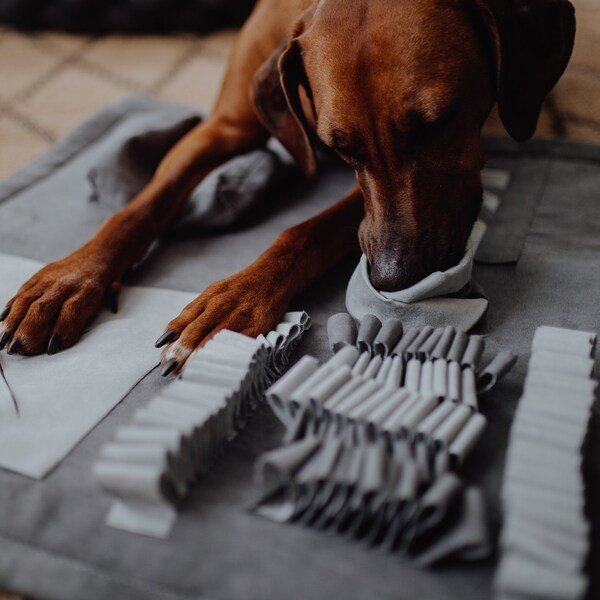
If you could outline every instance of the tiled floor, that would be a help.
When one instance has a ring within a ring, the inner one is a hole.
[[[0,179],[24,165],[84,119],[126,92],[141,92],[173,101],[209,108],[215,100],[235,34],[231,30],[199,38],[194,36],[133,38],[123,37],[91,38],[58,34],[24,35],[0,29]],[[540,119],[537,135],[583,139],[600,142],[600,0],[573,0],[577,9],[578,31],[574,54],[566,74],[554,90]],[[498,117],[492,116],[485,129],[491,132],[502,132]],[[3,596],[0,591],[0,600],[20,600],[15,596]]]

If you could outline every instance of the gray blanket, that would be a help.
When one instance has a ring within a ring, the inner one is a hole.
[[[304,529],[281,526],[253,516],[246,511],[258,493],[252,481],[252,464],[259,454],[279,444],[282,428],[264,405],[196,488],[167,540],[152,540],[107,528],[103,522],[111,500],[94,485],[90,468],[102,444],[111,438],[117,425],[130,419],[134,410],[157,392],[163,382],[155,371],[136,387],[45,481],[35,482],[0,470],[0,586],[45,599],[102,600],[108,597],[146,600],[195,598],[261,600],[266,598],[331,599],[411,599],[416,597],[473,600],[490,597],[495,561],[469,566],[456,565],[439,571],[423,571],[339,538],[327,538]],[[518,206],[503,199],[501,210],[510,206],[515,225],[527,233],[518,265],[475,265],[475,279],[485,287],[491,306],[478,331],[487,335],[490,353],[508,349],[526,355],[538,324],[596,330],[600,321],[600,242],[597,227],[600,217],[600,152],[595,148],[540,144],[522,147],[493,140],[487,144],[488,165],[510,170],[513,178],[507,194],[535,198],[533,210],[523,218]],[[108,148],[119,146],[127,119],[145,109],[147,102],[129,98],[109,108],[20,173],[0,184],[0,251],[47,261],[61,257],[85,241],[113,209],[84,201],[90,190],[85,176]],[[204,237],[168,239],[134,274],[132,283],[200,292],[210,283],[245,266],[286,227],[317,213],[343,194],[353,181],[353,174],[339,165],[329,165],[315,182],[307,183],[291,177],[252,214],[251,224]],[[484,487],[496,532],[500,525],[499,492],[507,434],[524,377],[526,361],[521,359],[513,371],[481,401],[481,409],[489,421],[486,437],[465,466],[468,480]],[[326,321],[331,314],[343,310],[345,285],[356,262],[356,256],[308,290],[293,306],[308,310],[315,323],[297,350],[323,358],[328,355]],[[157,336],[166,324],[156,323]]]

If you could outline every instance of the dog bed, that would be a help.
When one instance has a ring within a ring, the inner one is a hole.
[[[146,600],[295,598],[313,600],[335,597],[395,599],[420,597],[474,600],[491,596],[495,564],[493,560],[475,565],[454,565],[439,571],[420,571],[397,560],[338,538],[325,538],[306,529],[283,527],[254,517],[246,511],[258,493],[252,481],[252,465],[257,456],[279,444],[283,428],[264,404],[194,491],[167,540],[152,540],[105,527],[104,520],[111,501],[93,482],[91,467],[103,444],[111,439],[117,427],[131,419],[133,413],[166,384],[154,370],[100,423],[50,476],[38,483],[0,469],[0,587],[47,600],[102,600],[108,597]],[[543,324],[595,331],[600,323],[600,247],[596,228],[600,217],[600,147],[577,144],[540,142],[523,145],[492,139],[484,141],[489,166],[511,171],[511,182],[498,212],[498,220],[520,234],[510,242],[520,250],[518,263],[480,264],[474,265],[474,277],[486,290],[491,307],[475,331],[487,335],[487,346],[492,353],[508,349],[520,354],[528,353],[535,329]],[[0,184],[0,252],[46,261],[60,258],[84,242],[113,210],[104,204],[87,202],[90,192],[86,176],[105,150],[119,146],[119,126],[150,107],[149,100],[128,98],[103,111],[26,168]],[[168,239],[135,272],[130,283],[195,292],[247,265],[285,228],[317,213],[343,194],[353,181],[353,174],[337,163],[329,163],[314,182],[305,182],[291,173],[251,217],[216,234]],[[526,361],[522,359],[480,405],[489,427],[477,451],[464,466],[467,480],[483,487],[496,533],[501,526],[500,489],[509,428],[525,377]],[[322,360],[329,354],[325,323],[331,314],[344,310],[346,285],[357,260],[354,256],[296,300],[293,307],[308,310],[314,325],[298,347],[298,355],[309,353]],[[498,248],[508,251],[504,229],[497,230]],[[597,423],[589,436],[597,440]],[[597,493],[589,486],[588,502]],[[156,323],[158,333],[166,324]]]

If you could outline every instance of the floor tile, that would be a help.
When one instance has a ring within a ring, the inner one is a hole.
[[[5,115],[0,117],[0,179],[12,173],[18,169],[24,166],[42,152],[48,147],[48,143],[38,135],[34,133],[18,122]]]
[[[23,93],[51,71],[60,62],[60,58],[48,52],[20,34],[2,31],[0,35],[0,100],[7,101]]]
[[[205,48],[218,56],[225,57],[229,56],[239,32],[237,29],[227,29],[203,36],[201,39],[201,44],[203,48]]]
[[[600,121],[600,77],[595,77],[587,73],[577,72],[574,70],[568,70],[555,88],[555,98],[558,109],[562,112],[574,115],[578,117],[592,119]]]
[[[198,55],[190,61],[159,91],[159,95],[166,100],[194,106],[203,109],[210,110],[213,106],[220,89],[226,66],[226,60]]]
[[[129,81],[136,85],[148,88],[158,83],[171,70],[194,43],[194,38],[189,36],[181,37],[161,37],[153,36],[135,37],[111,36],[99,40],[90,46],[84,53],[85,61],[109,71],[125,81]]]
[[[129,91],[126,86],[120,86],[97,75],[88,72],[78,67],[71,66],[65,69],[17,106],[14,110],[40,125],[57,137],[67,133],[83,120]]]

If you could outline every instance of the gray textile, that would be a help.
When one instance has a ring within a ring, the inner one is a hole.
[[[125,205],[148,183],[161,159],[174,144],[202,120],[187,107],[148,101],[146,109],[140,115],[126,121],[121,127],[122,143],[118,149],[108,148],[87,174],[92,187],[92,199],[108,206],[115,210]],[[227,227],[237,223],[269,193],[281,176],[286,164],[290,165],[282,153],[265,148],[234,158],[212,172],[191,194],[184,213],[170,231],[171,235],[191,235]]]
[[[246,510],[258,491],[252,480],[252,465],[257,456],[281,443],[282,426],[264,404],[195,490],[167,540],[155,541],[106,528],[103,521],[111,501],[93,484],[90,467],[103,444],[111,439],[118,425],[129,421],[135,409],[154,395],[164,383],[155,372],[145,379],[74,451],[52,475],[39,484],[0,470],[0,577],[0,585],[48,600],[104,600],[111,597],[132,600],[180,600],[188,598],[263,600],[267,598],[318,600],[341,596],[349,600],[433,598],[479,600],[490,596],[495,562],[425,572],[337,537],[326,537],[298,527],[284,527],[247,514]],[[474,265],[474,275],[489,295],[490,309],[476,332],[488,334],[486,348],[492,354],[509,348],[519,355],[529,351],[535,328],[542,323],[593,330],[600,321],[600,244],[597,227],[600,216],[600,150],[578,159],[580,146],[543,145],[519,146],[502,142],[488,142],[487,164],[510,171],[519,184],[528,185],[518,166],[524,161],[547,174],[518,266]],[[0,251],[48,261],[60,258],[87,240],[111,211],[105,206],[83,201],[90,194],[86,175],[108,148],[120,145],[122,120],[145,105],[138,99],[127,99],[111,107],[24,170],[0,184]],[[331,164],[313,184],[290,178],[287,188],[270,201],[252,227],[194,239],[169,240],[135,272],[132,283],[197,292],[248,264],[284,229],[330,205],[354,183],[354,175],[344,167]],[[524,378],[525,361],[519,361],[505,379],[487,394],[481,408],[489,423],[477,452],[464,464],[467,482],[482,485],[495,532],[500,525],[499,492],[508,430]],[[325,324],[331,314],[344,310],[344,291],[356,258],[335,270],[294,302],[294,307],[308,310],[314,324],[297,349],[323,359],[329,355]],[[570,152],[567,160],[556,152],[562,148]],[[156,323],[157,338],[166,324]]]
[[[428,325],[434,327],[452,326],[466,331],[471,329],[483,316],[488,307],[488,302],[478,287],[470,284],[472,259],[467,260],[469,249],[461,262],[447,271],[434,273],[411,288],[394,292],[380,292],[373,287],[369,278],[367,259],[364,254],[349,281],[346,294],[346,306],[350,314],[357,319],[362,319],[365,315],[374,314],[382,321],[393,318],[399,319],[409,327],[421,328]]]

